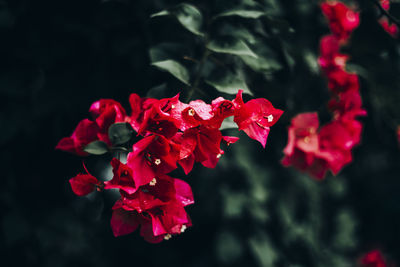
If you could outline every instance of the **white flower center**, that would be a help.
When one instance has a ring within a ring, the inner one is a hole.
[[[183,233],[187,228],[187,226],[186,225],[182,225],[181,228],[181,233]]]
[[[161,164],[161,160],[159,159],[155,159],[154,164],[158,165]]]
[[[173,105],[171,105],[172,110],[174,108],[176,107]]]
[[[166,234],[164,237],[165,240],[168,240],[172,237],[171,234]]]
[[[156,178],[154,178],[150,181],[149,185],[151,186],[155,186],[157,182]]]
[[[189,109],[188,112],[189,117],[190,116],[194,116],[195,114],[195,113],[194,109]]]
[[[272,122],[274,118],[272,114],[268,116],[267,117],[268,122]]]
[[[222,154],[217,154],[216,157],[217,159],[221,158]]]

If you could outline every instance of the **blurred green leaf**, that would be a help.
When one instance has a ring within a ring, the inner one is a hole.
[[[248,66],[253,70],[259,72],[270,72],[279,70],[283,68],[277,56],[277,53],[271,49],[268,45],[260,40],[257,40],[252,46],[253,51],[259,56],[256,58],[245,55],[240,56],[244,63]]]
[[[189,73],[185,67],[176,61],[172,60],[163,60],[165,61],[153,62],[151,65],[155,66],[160,69],[164,71],[168,72],[185,84],[190,85],[189,79]]]
[[[220,130],[233,129],[237,129],[238,127],[238,126],[233,120],[233,116],[226,118],[222,123],[220,129]]]
[[[234,10],[229,10],[222,13],[218,14],[215,18],[231,16],[238,16],[243,18],[247,18],[256,19],[264,15],[265,13],[262,11],[251,10],[239,9],[232,9]]]
[[[263,233],[259,233],[257,236],[253,237],[249,240],[250,247],[252,252],[259,262],[261,266],[266,267],[270,267],[275,266],[274,264],[277,259],[277,254],[275,250],[268,237]]]
[[[104,154],[108,152],[108,147],[106,143],[102,141],[97,140],[90,143],[83,149],[84,151],[90,154],[96,155],[100,155]]]
[[[241,25],[233,25],[229,23],[224,23],[219,29],[218,31],[220,34],[227,35],[231,36],[238,39],[245,40],[247,43],[252,44],[256,42],[256,38],[254,34],[249,30],[243,26]]]
[[[207,46],[208,49],[214,52],[221,53],[230,54],[240,56],[248,56],[256,58],[258,57],[249,47],[244,41],[229,36],[225,36],[225,37],[217,40],[213,40],[208,43]]]
[[[201,13],[195,6],[186,3],[182,3],[170,10],[164,10],[157,13],[151,15],[151,18],[162,16],[171,15],[175,16],[182,26],[191,32],[195,34],[201,36],[205,35],[201,32],[201,28],[203,23],[203,17]]]
[[[108,134],[110,140],[112,144],[117,145],[123,144],[127,142],[131,139],[132,136],[134,131],[132,127],[129,123],[114,123],[109,127]]]
[[[242,255],[243,253],[243,247],[240,241],[235,235],[230,232],[225,231],[221,233],[220,233],[217,239],[216,245],[217,255],[220,261],[225,264],[231,264],[238,260]]]
[[[167,60],[172,59],[180,59],[185,54],[189,54],[190,50],[185,45],[177,43],[168,42],[164,42],[153,46],[149,49],[149,55],[151,62],[155,62]]]
[[[212,86],[217,90],[223,93],[230,94],[236,94],[240,88],[241,89],[242,89],[244,93],[246,93],[252,95],[252,94],[247,85],[245,81],[239,73],[236,74],[226,70],[225,71],[219,70],[219,72],[215,73],[209,78],[205,80],[206,83]]]

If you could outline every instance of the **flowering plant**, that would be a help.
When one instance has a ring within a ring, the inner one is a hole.
[[[56,148],[82,156],[91,154],[100,155],[108,152],[117,153],[118,157],[111,160],[113,175],[112,179],[104,182],[97,179],[86,170],[87,174],[79,174],[69,180],[73,191],[77,196],[84,196],[96,190],[118,189],[121,198],[114,204],[111,225],[114,235],[118,236],[131,233],[141,226],[140,233],[147,242],[156,243],[185,231],[192,223],[184,207],[194,203],[191,187],[185,181],[167,176],[180,164],[186,175],[190,173],[196,161],[206,167],[214,169],[224,152],[221,148],[221,143],[230,144],[235,143],[240,138],[231,136],[223,136],[220,130],[223,120],[232,116],[239,129],[244,131],[249,137],[258,141],[265,147],[270,128],[278,121],[283,111],[275,108],[267,99],[259,98],[244,102],[241,89],[233,101],[218,97],[210,105],[201,100],[195,100],[188,103],[181,102],[178,95],[166,99],[142,98],[136,94],[131,94],[129,98],[131,112],[129,116],[119,102],[109,99],[102,99],[93,103],[89,110],[93,120],[85,119],[80,122],[71,136],[61,139]],[[127,163],[120,162],[119,155],[122,151],[127,153]]]

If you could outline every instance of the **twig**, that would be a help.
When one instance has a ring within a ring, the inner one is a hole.
[[[400,21],[390,14],[389,14],[387,10],[384,9],[381,5],[378,0],[371,0],[378,8],[380,10],[381,14],[382,14],[387,17],[389,21],[395,24],[399,27],[400,27]]]
[[[192,87],[188,93],[186,100],[186,102],[189,102],[194,92],[195,91],[199,89],[197,88],[200,82],[202,72],[204,64],[206,60],[210,54],[210,52],[206,47],[203,55],[200,61],[197,75],[194,82]]]

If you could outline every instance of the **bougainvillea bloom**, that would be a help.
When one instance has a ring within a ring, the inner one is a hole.
[[[329,21],[329,25],[332,32],[336,37],[337,35],[338,40],[343,41],[347,40],[354,29],[358,27],[359,23],[359,13],[354,11],[341,2],[335,1],[329,1],[321,4],[322,11]]]
[[[141,224],[141,234],[147,241],[155,243],[170,238],[171,235],[179,234],[184,231],[187,227],[191,226],[191,221],[183,207],[194,203],[192,192],[188,184],[181,180],[162,175],[154,178],[153,183],[142,187],[133,194],[123,194],[120,200],[116,202],[113,208],[114,210],[111,225],[115,236],[127,234],[134,231]]]
[[[383,9],[388,10],[390,9],[390,0],[380,0],[380,3]]]
[[[79,196],[83,196],[87,195],[92,192],[96,189],[96,186],[100,186],[101,183],[98,180],[98,179],[93,176],[89,174],[78,174],[78,175],[74,177],[69,180],[71,187],[74,193]]]
[[[134,170],[133,175],[134,180],[138,183],[137,186],[148,184],[155,176],[168,173],[177,168],[176,164],[178,159],[178,152],[174,150],[174,146],[169,140],[162,136],[156,135],[151,135],[144,138],[133,145],[133,151],[128,154],[127,162],[127,166]]]
[[[99,131],[98,125],[94,122],[87,119],[85,119],[80,122],[71,136],[72,137],[66,137],[60,140],[56,147],[56,148],[67,152],[74,153],[81,156],[85,156],[89,154],[83,151],[84,147],[93,141],[97,140],[97,135]]]
[[[105,182],[105,189],[120,189],[124,191],[129,194],[133,194],[136,191],[140,184],[140,181],[135,181],[133,177],[133,170],[126,165],[121,162],[117,159],[113,158],[111,162],[111,164],[113,168],[113,176],[112,180],[108,181]]]
[[[360,262],[361,263],[361,267],[387,267],[387,265],[384,258],[382,254],[379,250],[373,250],[364,255]]]
[[[279,109],[275,109],[269,101],[263,98],[253,99],[245,103],[244,102],[242,96],[242,90],[239,91],[234,101],[235,106],[234,119],[240,130],[242,130],[251,138],[258,141],[265,147],[270,128],[273,125],[278,121],[283,112],[283,111]]]
[[[329,169],[335,176],[344,166],[352,161],[351,149],[360,142],[362,124],[356,120],[358,116],[365,116],[366,112],[362,107],[361,97],[359,91],[360,84],[357,74],[346,72],[346,63],[349,56],[340,53],[340,48],[345,42],[359,23],[359,15],[339,1],[324,2],[321,6],[322,11],[328,19],[332,34],[322,37],[320,43],[320,56],[318,60],[321,68],[327,79],[332,97],[327,106],[332,113],[332,121],[320,127],[317,113],[302,113],[293,118],[288,131],[288,144],[283,151],[285,155],[282,161],[283,166],[293,166],[308,173],[315,178],[322,179]]]
[[[245,103],[242,98],[242,91],[239,91],[234,101],[218,97],[209,104],[201,100],[193,100],[187,104],[179,101],[179,94],[171,98],[158,99],[142,97],[132,93],[129,98],[131,113],[128,117],[120,103],[110,99],[102,99],[92,104],[90,110],[93,120],[83,120],[71,136],[61,140],[57,148],[81,155],[88,155],[83,151],[86,146],[97,140],[105,142],[108,147],[100,142],[95,142],[86,150],[98,155],[108,152],[117,153],[118,157],[111,160],[113,178],[103,183],[89,174],[81,174],[69,180],[74,192],[79,195],[85,195],[95,190],[110,189],[119,190],[120,199],[114,204],[111,225],[114,235],[119,236],[131,233],[140,227],[140,234],[147,242],[156,243],[181,233],[193,224],[183,207],[194,203],[191,187],[185,182],[166,175],[181,165],[186,175],[191,172],[196,161],[209,168],[215,168],[224,152],[221,148],[221,143],[232,144],[238,141],[238,136],[223,136],[220,129],[223,121],[232,115],[240,130],[245,131],[250,137],[259,141],[264,147],[271,126],[277,122],[284,111],[274,108],[268,100],[260,98],[251,100]],[[126,165],[118,159],[120,153],[127,153]],[[113,145],[110,141],[108,134],[112,134]],[[111,125],[118,124],[110,130]]]
[[[399,30],[397,25],[393,23],[391,24],[386,17],[379,19],[379,23],[385,31],[389,34],[394,38],[397,38],[399,31]]]

